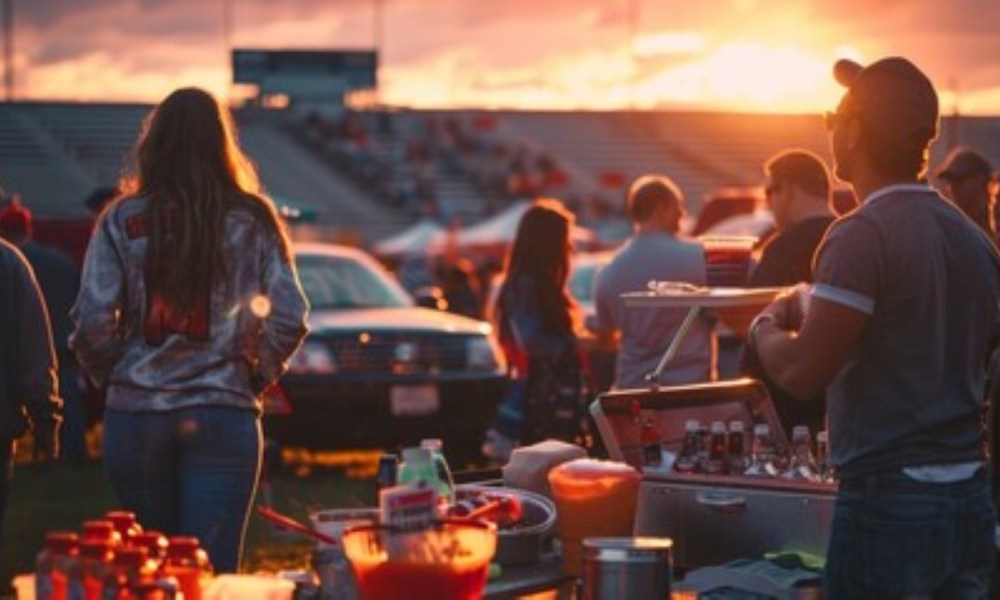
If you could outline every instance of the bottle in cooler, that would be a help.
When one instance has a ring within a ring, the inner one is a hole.
[[[649,467],[659,467],[663,460],[660,436],[654,425],[652,417],[647,417],[642,421],[641,436],[641,441],[643,453],[643,465]]]
[[[709,444],[709,454],[704,466],[704,472],[708,474],[724,474],[728,473],[728,443],[726,427],[724,421],[715,421],[711,424]]]
[[[773,462],[775,457],[775,448],[769,425],[765,423],[759,423],[754,426],[753,438],[751,444],[750,464],[744,474],[749,477],[775,477]]]
[[[798,425],[793,428],[791,454],[788,468],[783,472],[782,477],[786,479],[812,481],[819,481],[818,469],[812,447],[811,435],[807,426],[803,425]]]
[[[743,421],[734,420],[729,423],[727,444],[729,472],[735,474],[743,474],[748,466],[746,450],[746,441]]]
[[[696,472],[699,453],[699,441],[700,422],[694,419],[688,419],[685,424],[685,434],[683,440],[681,449],[674,463],[674,470],[681,473],[689,473]]]
[[[817,452],[816,456],[820,479],[824,482],[829,483],[836,481],[833,467],[830,462],[829,449],[829,442],[828,431],[818,431],[816,438],[817,444]]]

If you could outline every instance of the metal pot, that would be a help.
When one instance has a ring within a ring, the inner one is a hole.
[[[582,582],[583,600],[616,600],[626,598],[630,600],[662,600],[671,594],[671,552],[673,543],[671,539],[646,537],[628,538],[586,538],[583,543]]]

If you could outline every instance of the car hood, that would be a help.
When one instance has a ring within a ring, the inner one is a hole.
[[[443,332],[473,334],[485,334],[491,331],[490,325],[485,322],[446,312],[419,307],[402,307],[398,308],[342,309],[315,310],[310,312],[308,322],[312,332],[344,330],[359,331],[363,330],[372,331],[386,330],[401,331]]]

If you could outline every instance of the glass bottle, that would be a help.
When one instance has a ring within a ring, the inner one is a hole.
[[[197,537],[181,536],[175,536],[168,539],[167,555],[162,568],[162,574],[176,578],[177,582],[185,600],[201,600],[202,585],[213,575],[213,568],[206,552],[201,548]]]
[[[817,433],[817,447],[816,460],[821,482],[830,483],[835,482],[835,476],[834,469],[830,461],[828,432],[824,430]]]
[[[76,533],[70,532],[51,532],[46,535],[44,548],[36,557],[35,580],[35,597],[39,600],[66,600],[68,592],[67,581],[69,562],[78,560],[79,544],[79,539]]]
[[[773,464],[775,453],[775,448],[769,425],[765,423],[758,423],[754,427],[750,458],[750,463],[744,474],[749,477],[771,477],[775,476]]]
[[[663,458],[661,448],[661,442],[659,434],[654,426],[652,417],[646,417],[643,421],[640,436],[643,453],[643,465],[649,467],[659,467],[662,463]]]
[[[749,465],[746,453],[746,442],[743,421],[734,420],[729,423],[728,438],[728,456],[729,472],[733,474],[743,474]]]
[[[697,435],[698,447],[695,472],[704,472],[706,468],[708,459],[711,442],[711,436],[709,426],[703,423],[699,423]]]
[[[439,480],[445,484],[441,489],[447,488],[447,493],[443,495],[445,496],[447,506],[455,503],[455,486],[452,474],[443,452],[443,441],[434,437],[433,439],[422,439],[420,446],[431,451],[432,457],[432,461],[436,470]]]
[[[811,435],[807,426],[803,425],[798,425],[793,428],[791,454],[788,468],[783,472],[782,477],[786,479],[812,481],[819,481],[818,469],[812,447]]]
[[[715,475],[728,473],[728,444],[726,427],[723,421],[714,421],[711,425],[708,457],[705,463],[704,472]]]
[[[674,470],[681,473],[692,473],[697,471],[697,463],[699,452],[699,438],[700,424],[698,420],[690,419],[685,422],[685,434],[683,440],[681,449],[679,454],[674,462]]]

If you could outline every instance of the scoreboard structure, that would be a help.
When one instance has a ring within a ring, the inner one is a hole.
[[[343,50],[233,49],[232,54],[233,83],[253,85],[257,87],[259,97],[278,95],[287,96],[290,103],[343,103],[344,96],[353,92],[377,89],[378,56],[375,50]]]

